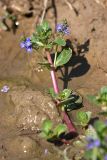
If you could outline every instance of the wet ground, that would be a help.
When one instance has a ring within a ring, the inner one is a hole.
[[[0,30],[0,88],[5,85],[9,85],[10,89],[7,93],[0,93],[0,160],[49,160],[47,159],[56,160],[72,160],[72,157],[79,154],[83,150],[77,150],[72,144],[72,138],[70,142],[70,146],[63,145],[59,147],[47,142],[39,137],[38,132],[41,126],[43,120],[47,117],[53,119],[55,124],[61,121],[54,104],[51,99],[46,93],[46,89],[52,86],[50,75],[46,69],[43,71],[39,70],[37,63],[41,56],[37,53],[27,55],[25,51],[21,49],[19,45],[21,36],[25,33],[28,35],[33,31],[37,17],[40,13],[43,7],[43,2],[35,0],[29,1],[25,0],[21,1],[14,0],[10,1],[0,1],[0,16],[4,16],[4,8],[7,6],[18,16],[19,26],[15,32],[11,29],[7,31]],[[88,103],[85,97],[86,95],[95,93],[103,86],[107,84],[107,65],[106,61],[107,57],[107,4],[107,0],[72,0],[70,1],[72,5],[70,8],[63,0],[54,2],[53,0],[54,7],[50,7],[47,12],[46,17],[53,27],[54,28],[56,20],[59,21],[66,17],[71,28],[71,34],[70,38],[74,52],[71,60],[62,70],[58,70],[57,75],[60,89],[67,87],[75,90],[83,96],[83,106],[82,110],[91,110],[93,118],[95,118],[100,109]],[[71,117],[74,122],[75,120],[75,115],[76,111],[73,111]],[[7,20],[7,24],[11,27],[11,22]],[[78,133],[84,132],[79,128]],[[49,6],[51,5],[51,1],[49,1]]]

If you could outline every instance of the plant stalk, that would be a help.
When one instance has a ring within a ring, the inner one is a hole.
[[[61,114],[62,117],[64,122],[65,122],[69,130],[69,132],[77,133],[76,132],[76,130],[73,124],[65,111],[62,111]],[[59,92],[58,84],[56,78],[54,69],[51,69],[50,74],[51,72],[51,77],[53,85],[54,91],[57,95]],[[49,52],[47,50],[46,54],[48,61],[52,66],[53,64],[53,63]]]

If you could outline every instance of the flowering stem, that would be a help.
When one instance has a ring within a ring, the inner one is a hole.
[[[76,129],[75,129],[73,124],[65,111],[63,111],[62,110],[61,115],[63,118],[63,120],[66,124],[70,132],[75,132],[76,134]],[[57,95],[59,92],[58,84],[56,79],[55,72],[52,68],[50,72],[51,73],[51,77],[53,85],[54,91]],[[53,65],[51,57],[49,52],[46,52],[46,54],[48,61],[51,65]]]

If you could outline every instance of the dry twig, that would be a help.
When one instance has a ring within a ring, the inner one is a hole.
[[[65,2],[71,10],[73,10],[73,6],[72,5],[68,0],[64,0]]]
[[[43,12],[41,17],[40,24],[42,23],[46,13],[47,6],[48,0],[44,0],[44,7]]]

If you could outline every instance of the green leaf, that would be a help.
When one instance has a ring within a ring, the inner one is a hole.
[[[77,113],[77,120],[80,124],[84,126],[87,125],[87,124],[89,121],[91,117],[91,112],[86,112],[80,111],[78,112]]]
[[[38,41],[36,41],[36,44],[41,47],[45,46],[44,45],[42,42]]]
[[[92,113],[93,112],[87,111],[86,113],[88,117],[89,122],[90,121]]]
[[[55,93],[53,88],[50,88],[48,93],[53,97],[51,98],[56,98],[57,94],[56,96],[56,93]]]
[[[64,100],[68,99],[71,93],[71,90],[67,89],[65,89],[58,95],[59,99]]]
[[[100,105],[96,98],[96,96],[91,95],[87,95],[86,97],[89,101],[95,105]]]
[[[86,158],[86,160],[92,160],[92,154],[93,156],[92,151],[93,150],[87,150],[89,151],[85,151],[84,158]]]
[[[94,127],[98,133],[99,132],[102,133],[102,131],[106,128],[106,124],[103,122],[99,120],[94,123]]]
[[[45,20],[42,24],[42,27],[44,31],[47,31],[50,27],[48,22],[46,21]]]
[[[50,43],[46,45],[45,48],[47,49],[51,49],[53,45],[51,44],[53,43]]]
[[[58,38],[55,39],[54,43],[58,44],[56,45],[65,46],[66,45],[66,41],[63,39],[58,37]]]
[[[98,137],[97,133],[94,127],[90,125],[86,131],[85,134],[87,137],[93,137],[95,139],[99,138]]]
[[[100,93],[103,94],[107,94],[107,86],[105,86],[101,88]]]
[[[53,125],[51,120],[47,120],[47,119],[43,121],[42,127],[43,133],[44,131],[47,135],[49,133],[52,128],[52,124]]]
[[[37,34],[41,34],[43,30],[41,25],[37,25],[36,28],[36,30]]]
[[[61,66],[67,63],[70,59],[72,55],[72,50],[70,49],[64,49],[59,55],[56,60],[55,67]]]
[[[56,135],[58,137],[63,133],[68,130],[67,129],[67,128],[65,124],[59,124],[59,126],[58,124],[54,130],[54,135]]]
[[[31,40],[32,44],[40,47],[43,47],[44,45],[38,38],[34,33],[31,38]]]

